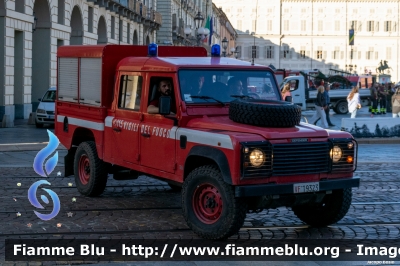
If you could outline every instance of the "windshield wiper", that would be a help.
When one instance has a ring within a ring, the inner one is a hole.
[[[219,103],[223,106],[225,106],[225,103],[219,100],[209,96],[191,96],[191,98],[196,98],[206,100],[211,99]]]
[[[231,95],[229,96],[233,98],[248,99],[253,99],[255,98],[247,95]]]

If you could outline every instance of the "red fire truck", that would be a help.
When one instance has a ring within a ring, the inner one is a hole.
[[[346,132],[325,130],[310,124],[300,123],[301,113],[299,106],[283,101],[272,70],[266,66],[256,65],[230,58],[218,57],[220,50],[218,46],[213,47],[213,57],[207,57],[206,49],[195,47],[162,47],[152,44],[148,46],[66,46],[58,48],[58,71],[55,132],[60,141],[68,150],[65,160],[65,176],[74,175],[77,188],[81,194],[88,196],[98,196],[105,190],[108,176],[112,175],[114,179],[134,179],[143,174],[166,181],[172,188],[181,190],[183,215],[189,227],[200,236],[209,239],[224,239],[236,233],[243,224],[247,211],[290,206],[300,220],[314,226],[324,226],[337,222],[345,216],[351,204],[352,188],[359,186],[359,179],[353,176],[357,158],[357,142]],[[246,95],[248,86],[261,87],[269,100],[254,99]],[[158,106],[159,113],[152,114],[147,111],[149,105]],[[168,83],[172,89],[167,92]]]

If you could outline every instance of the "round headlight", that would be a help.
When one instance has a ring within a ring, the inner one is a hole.
[[[342,155],[342,151],[340,147],[338,146],[334,146],[330,151],[330,156],[333,161],[333,162],[337,162],[341,159]]]
[[[264,162],[265,158],[264,154],[261,150],[257,149],[254,149],[250,154],[249,159],[250,157],[250,163],[255,167],[260,167]]]
[[[349,142],[347,145],[348,148],[351,149],[355,146],[354,145],[353,142]]]

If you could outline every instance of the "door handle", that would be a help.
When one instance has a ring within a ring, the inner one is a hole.
[[[141,135],[146,138],[148,138],[152,135],[146,133],[142,133]]]
[[[114,128],[112,129],[116,132],[121,132],[121,129],[119,128]]]

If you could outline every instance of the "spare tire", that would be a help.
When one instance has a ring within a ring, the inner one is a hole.
[[[271,127],[291,127],[299,125],[301,117],[301,107],[295,104],[288,102],[272,100],[244,99],[238,99],[230,102],[229,113],[229,118],[234,121],[240,123],[258,126]]]

